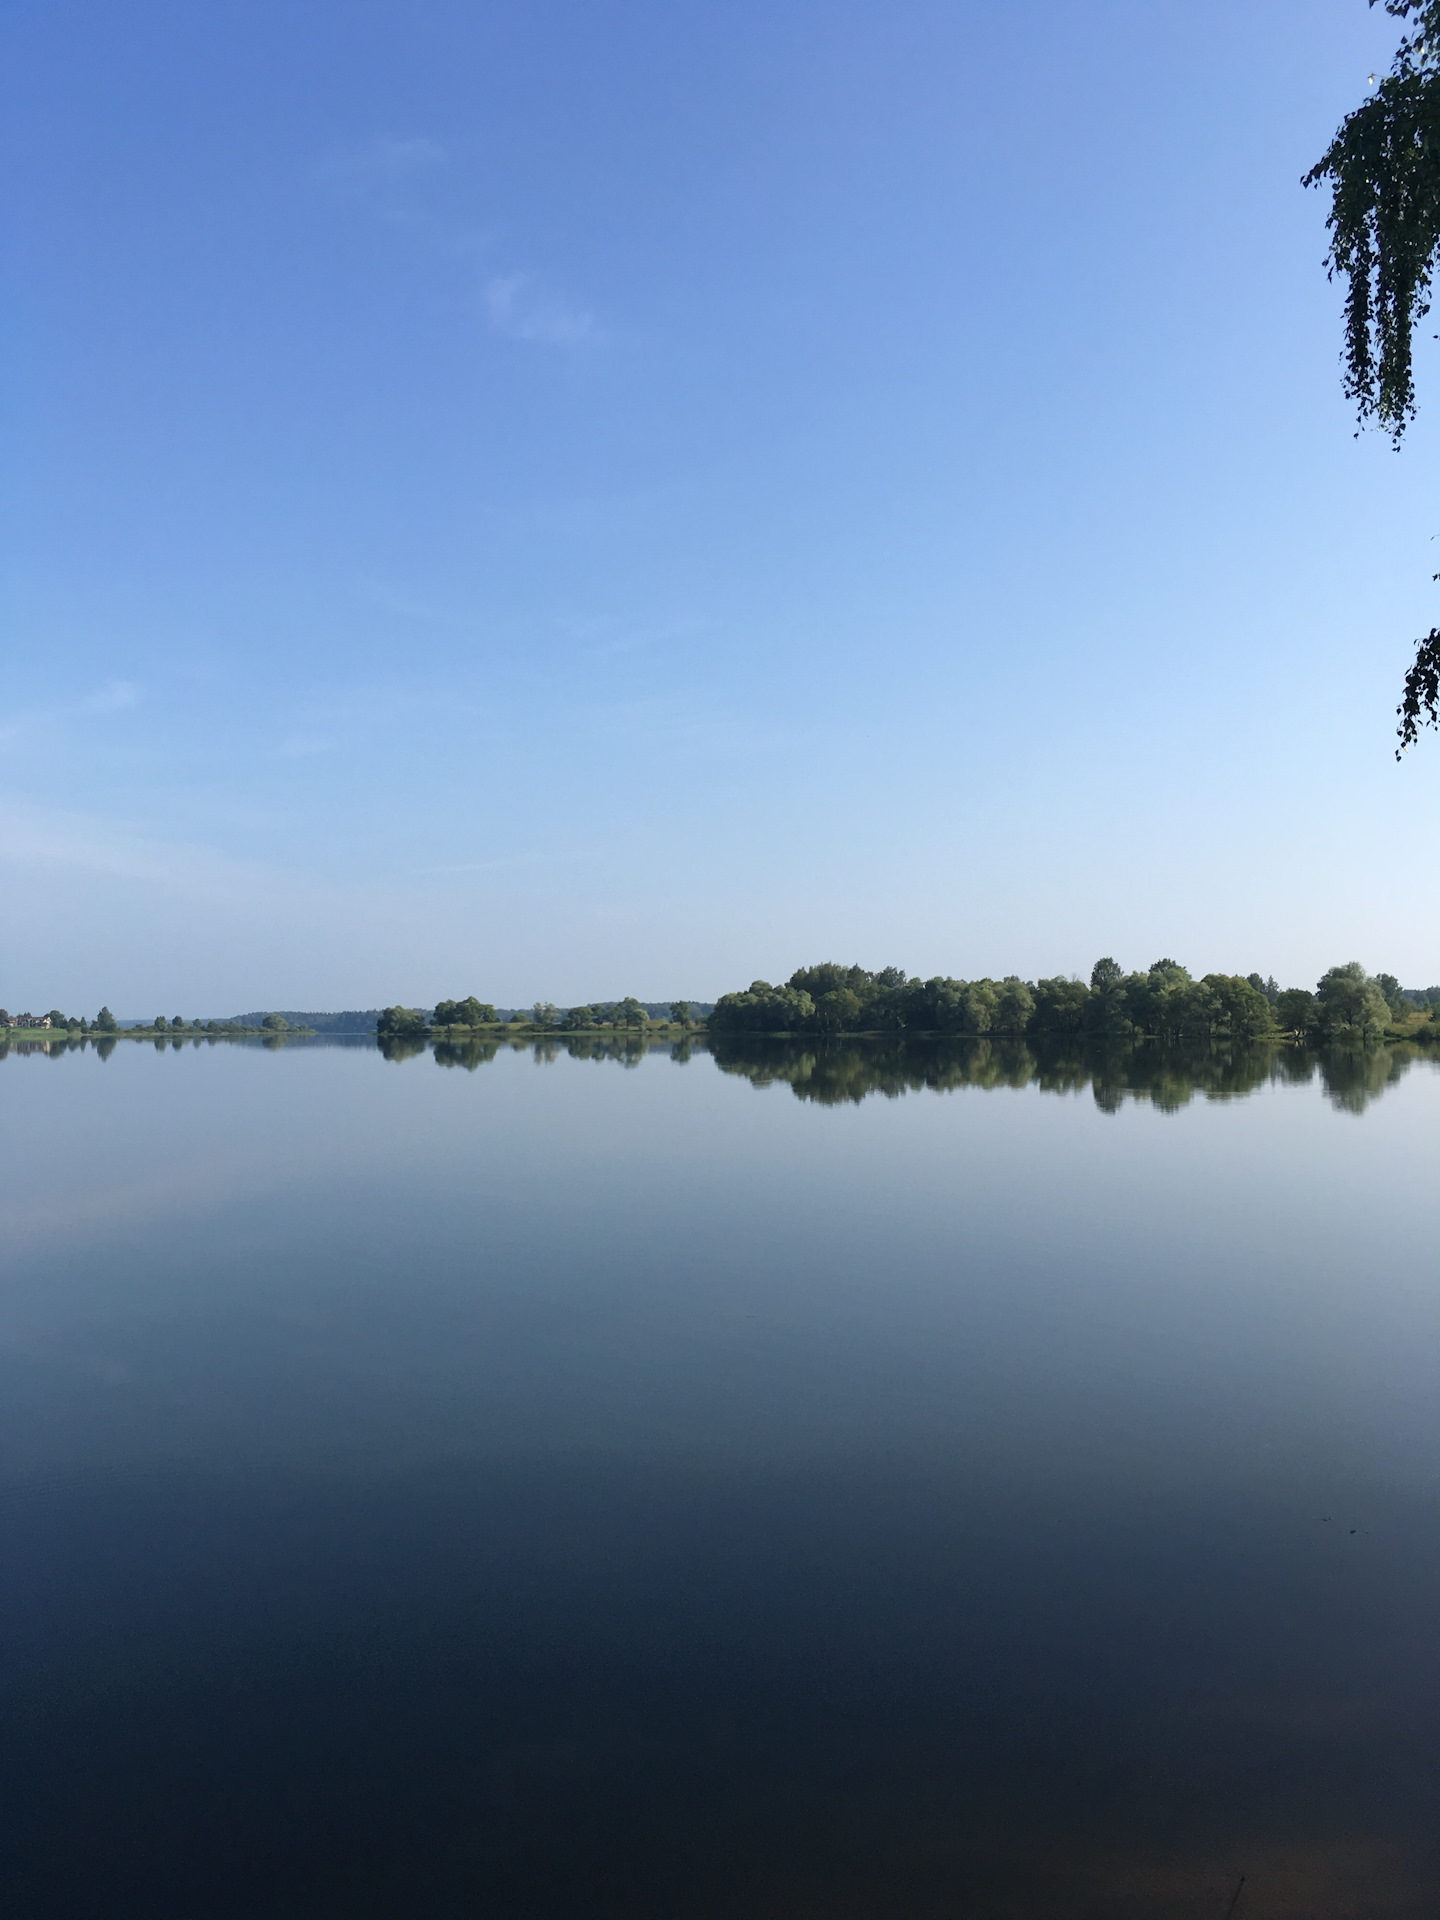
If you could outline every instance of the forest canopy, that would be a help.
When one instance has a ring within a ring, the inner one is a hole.
[[[1328,970],[1314,990],[1281,991],[1273,978],[1210,973],[1198,979],[1172,958],[1159,959],[1143,972],[1126,972],[1109,956],[1096,962],[1088,982],[1064,976],[1027,982],[1013,975],[995,979],[911,978],[894,966],[877,971],[829,962],[799,969],[780,987],[761,980],[719,999],[708,1022],[712,1034],[827,1034],[907,1031],[980,1037],[1046,1033],[1114,1040],[1251,1040],[1284,1033],[1300,1037],[1377,1037],[1393,1024],[1418,1017],[1418,996],[1408,996],[1392,975],[1369,976],[1358,961]]]

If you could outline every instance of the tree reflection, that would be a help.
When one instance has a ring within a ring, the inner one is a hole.
[[[501,1053],[528,1054],[537,1066],[549,1066],[560,1058],[615,1063],[633,1069],[652,1053],[682,1062],[690,1057],[695,1042],[649,1042],[639,1033],[595,1034],[569,1034],[556,1030],[538,1037],[508,1038],[501,1034],[487,1034],[461,1039],[436,1039],[399,1035],[378,1037],[377,1044],[385,1059],[398,1063],[430,1052],[439,1066],[473,1071],[495,1059]]]
[[[540,1068],[563,1058],[635,1068],[653,1054],[680,1065],[708,1052],[723,1073],[746,1079],[758,1089],[787,1084],[796,1098],[824,1105],[858,1104],[875,1093],[891,1100],[909,1092],[1037,1088],[1045,1093],[1091,1097],[1101,1112],[1118,1113],[1128,1102],[1143,1102],[1163,1112],[1176,1112],[1196,1099],[1241,1099],[1267,1086],[1306,1086],[1317,1080],[1336,1111],[1360,1115],[1419,1060],[1436,1060],[1435,1049],[1401,1039],[1385,1047],[1345,1040],[1316,1045],[1275,1040],[1171,1043],[1078,1035],[971,1037],[898,1033],[853,1037],[693,1034],[651,1041],[641,1030],[509,1035],[503,1029],[442,1038],[400,1033],[377,1036],[375,1044],[387,1062],[401,1063],[430,1053],[438,1066],[474,1072],[503,1053],[526,1054]],[[15,1042],[0,1032],[0,1057],[35,1055],[57,1058],[92,1049],[104,1061],[116,1051],[117,1036],[65,1034]],[[161,1054],[216,1045],[218,1033],[143,1036]],[[268,1052],[313,1040],[272,1032],[257,1043]]]
[[[537,1037],[511,1038],[495,1033],[437,1040],[397,1035],[376,1041],[386,1061],[401,1062],[430,1053],[438,1066],[473,1072],[505,1053],[524,1054],[542,1068],[562,1058],[635,1067],[653,1053],[681,1065],[707,1050],[722,1072],[746,1079],[759,1089],[786,1084],[797,1098],[823,1105],[858,1104],[873,1094],[892,1099],[910,1092],[1037,1087],[1043,1092],[1076,1096],[1088,1092],[1099,1109],[1114,1114],[1131,1102],[1143,1102],[1163,1112],[1176,1112],[1196,1099],[1241,1099],[1268,1085],[1305,1085],[1318,1077],[1336,1109],[1359,1114],[1428,1052],[1404,1042],[1388,1048],[1259,1043],[1191,1044],[1095,1042],[1078,1037],[977,1039],[896,1035],[848,1039],[719,1036],[653,1044],[639,1035],[567,1034],[559,1029]]]
[[[418,1039],[408,1036],[387,1036],[377,1039],[377,1046],[385,1060],[398,1063],[415,1057],[429,1050],[427,1041],[422,1038]],[[453,1061],[446,1064],[457,1064]]]
[[[497,1037],[486,1036],[461,1040],[436,1042],[433,1049],[436,1064],[448,1068],[460,1068],[472,1072],[495,1058],[502,1043]],[[381,1047],[387,1059],[403,1059],[425,1050],[425,1042],[385,1041]]]
[[[1339,1111],[1358,1114],[1403,1076],[1417,1056],[1417,1049],[1402,1045],[1391,1048],[1354,1045],[1325,1048],[1318,1056],[1317,1066],[1331,1103]]]
[[[1269,1084],[1304,1084],[1318,1073],[1334,1105],[1357,1114],[1396,1081],[1423,1052],[1413,1046],[1310,1049],[1261,1043],[1179,1047],[1150,1042],[1126,1046],[1010,1040],[955,1041],[899,1037],[850,1041],[805,1041],[715,1038],[710,1048],[721,1071],[748,1079],[758,1088],[787,1083],[797,1098],[828,1105],[857,1104],[875,1093],[891,1099],[912,1091],[1019,1088],[1035,1083],[1043,1092],[1076,1095],[1088,1090],[1102,1112],[1117,1113],[1128,1102],[1144,1102],[1164,1112],[1178,1111],[1199,1096],[1211,1101],[1242,1098]]]

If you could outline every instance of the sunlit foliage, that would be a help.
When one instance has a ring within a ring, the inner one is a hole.
[[[1329,970],[1315,990],[1281,992],[1272,978],[1211,973],[1197,980],[1176,960],[1162,957],[1143,972],[1127,972],[1109,955],[1096,962],[1088,981],[1059,977],[1028,983],[1013,975],[1000,979],[911,978],[893,966],[872,973],[860,967],[828,963],[798,969],[783,986],[756,979],[746,991],[724,995],[707,1023],[713,1035],[765,1034],[916,1033],[1003,1038],[1046,1034],[1125,1044],[1141,1038],[1172,1042],[1225,1040],[1249,1043],[1275,1035],[1376,1038],[1390,1023],[1417,1011],[1392,975],[1371,978],[1357,962]]]
[[[1398,444],[1416,409],[1412,346],[1414,329],[1430,310],[1434,267],[1440,251],[1440,0],[1383,0],[1387,13],[1413,23],[1397,50],[1392,68],[1362,105],[1347,115],[1320,161],[1304,176],[1304,184],[1331,187],[1329,272],[1346,280],[1344,386],[1363,424],[1373,420]],[[1417,740],[1419,727],[1440,722],[1440,628],[1420,641],[1399,708],[1401,752]]]

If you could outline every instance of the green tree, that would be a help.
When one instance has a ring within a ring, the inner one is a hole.
[[[1176,1039],[1195,1028],[1197,1007],[1193,981],[1187,969],[1169,957],[1163,957],[1152,964],[1145,975],[1133,975],[1126,985],[1126,1010],[1138,1031],[1165,1040]]]
[[[377,1037],[382,1040],[407,1041],[423,1038],[427,1030],[428,1023],[422,1010],[393,1005],[382,1010],[377,1019]]]
[[[434,1007],[432,1024],[439,1027],[459,1026],[470,1027],[496,1023],[498,1016],[492,1004],[480,1002],[475,996],[471,995],[462,1000],[443,1000]]]
[[[863,1008],[860,996],[850,987],[840,986],[823,993],[814,1002],[814,1021],[821,1031],[832,1033],[855,1031]]]
[[[1315,995],[1305,989],[1286,989],[1279,994],[1275,1009],[1277,1023],[1282,1031],[1303,1038],[1313,1034],[1320,1025],[1320,1005]]]
[[[1010,1035],[1020,1035],[1028,1027],[1035,1011],[1035,995],[1029,986],[1017,976],[1005,977],[1000,987],[997,999],[996,1024],[999,1030]]]
[[[1347,115],[1320,161],[1303,177],[1305,186],[1330,185],[1328,272],[1346,280],[1344,386],[1362,424],[1373,420],[1398,445],[1416,410],[1412,347],[1415,326],[1430,311],[1432,275],[1440,248],[1440,0],[1384,0],[1385,12],[1415,25],[1400,42],[1391,70],[1367,100]],[[1418,645],[1399,708],[1401,752],[1416,741],[1420,726],[1440,724],[1440,629],[1433,629]]]
[[[1397,1020],[1406,1018],[1413,1010],[1396,976],[1382,972],[1373,977],[1384,996],[1392,1017]]]
[[[787,983],[790,988],[798,992],[807,992],[816,1002],[826,993],[844,989],[863,994],[873,983],[872,976],[858,965],[847,966],[837,963],[822,963],[818,965],[795,970]]]
[[[1207,991],[1213,1011],[1212,1030],[1218,1028],[1234,1040],[1255,1041],[1273,1030],[1273,1019],[1269,1002],[1264,993],[1242,977],[1212,974],[1204,977],[1202,984]]]
[[[683,1027],[688,1027],[691,1023],[693,1015],[691,1003],[687,1000],[679,1000],[671,1004],[671,1013],[673,1021]]]
[[[1110,1038],[1122,1038],[1132,1030],[1126,1002],[1126,977],[1118,964],[1112,957],[1106,956],[1096,962],[1092,970],[1089,997],[1086,1008],[1086,1022],[1092,1032]]]
[[[584,1030],[596,1025],[596,1016],[593,1008],[587,1005],[578,1005],[568,1009],[561,1023],[563,1030],[572,1032]]]
[[[288,1032],[290,1023],[282,1014],[272,1012],[265,1015],[261,1023],[262,1028],[269,1033],[276,1034]],[[183,1025],[183,1022],[177,1022],[176,1025]]]
[[[99,1031],[106,1033],[116,1032],[117,1024],[115,1017],[108,1006],[102,1006],[97,1015],[94,1024]]]
[[[898,1025],[917,1031],[956,1033],[967,1027],[969,983],[946,976],[933,976],[924,981],[915,980],[888,994],[881,988],[881,1008],[893,1011]]]
[[[157,1032],[164,1032],[168,1031],[169,1023],[165,1016],[156,1016],[152,1023],[153,1029]]]
[[[999,1006],[999,995],[993,980],[984,979],[968,984],[962,998],[964,1032],[978,1036],[988,1034],[996,1024]]]
[[[739,1033],[785,1033],[810,1031],[813,1025],[815,1004],[809,992],[788,986],[777,988],[763,980],[754,980],[745,992],[723,995],[714,1007],[709,1024],[715,1031]]]
[[[1078,1034],[1084,1026],[1089,990],[1083,981],[1058,976],[1037,981],[1035,989],[1036,1008],[1033,1023],[1036,1029],[1055,1034]]]
[[[1372,1041],[1382,1034],[1389,1021],[1390,1011],[1380,987],[1358,961],[1329,969],[1317,985],[1317,997],[1322,1025],[1330,1036],[1350,1035]]]

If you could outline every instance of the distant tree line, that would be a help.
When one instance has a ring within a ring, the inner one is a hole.
[[[721,996],[708,1020],[711,1035],[770,1034],[815,1035],[906,1031],[974,1037],[1016,1037],[1032,1033],[1120,1041],[1254,1040],[1273,1035],[1308,1039],[1375,1038],[1399,1028],[1423,1039],[1433,1033],[1440,989],[1406,992],[1392,974],[1369,975],[1358,961],[1329,969],[1313,990],[1279,988],[1273,977],[1208,974],[1197,980],[1174,959],[1160,959],[1144,972],[1126,972],[1108,955],[1095,963],[1088,981],[1060,976],[1028,983],[1017,976],[970,981],[938,976],[921,981],[892,966],[875,972],[834,962],[798,969],[782,987],[757,979],[748,990]]]
[[[377,1009],[335,1012],[287,1010],[278,1011],[278,1017],[286,1021],[290,1028],[301,1028],[313,1033],[358,1034],[376,1032]],[[222,1023],[254,1029],[273,1015],[265,1009],[233,1016],[231,1021]]]
[[[52,1008],[44,1016],[27,1011],[13,1014],[0,1007],[0,1027],[24,1030],[41,1030],[46,1029],[85,1034],[96,1029],[103,1031],[115,1031],[115,1021],[108,1008],[102,1008],[92,1028],[91,1023],[83,1017],[65,1014],[57,1008]]]
[[[142,1027],[127,1029],[131,1033],[182,1034],[204,1034],[218,1036],[231,1036],[261,1033],[274,1037],[304,1032],[308,1029],[294,1025],[281,1013],[269,1013],[250,1017],[245,1020],[199,1020],[187,1021],[181,1016],[158,1016]]]
[[[494,1004],[481,1001],[473,995],[461,1000],[443,999],[430,1010],[395,1005],[381,1010],[374,1028],[381,1042],[420,1038],[437,1031],[488,1029],[501,1026],[529,1033],[573,1033],[615,1029],[639,1033],[652,1024],[690,1028],[695,1019],[695,1009],[688,1000],[646,1004],[633,997],[564,1008],[538,1000],[528,1012],[514,1012],[506,1019]],[[663,1004],[664,1011],[657,1020],[654,1008]]]
[[[102,1006],[92,1023],[83,1017],[65,1014],[53,1008],[44,1016],[27,1013],[12,1015],[0,1007],[0,1028],[47,1029],[53,1032],[84,1036],[92,1034],[107,1035],[194,1034],[229,1035],[264,1033],[272,1036],[309,1031],[277,1013],[250,1016],[245,1020],[188,1020],[182,1015],[158,1015],[149,1021],[121,1027],[108,1006]]]

